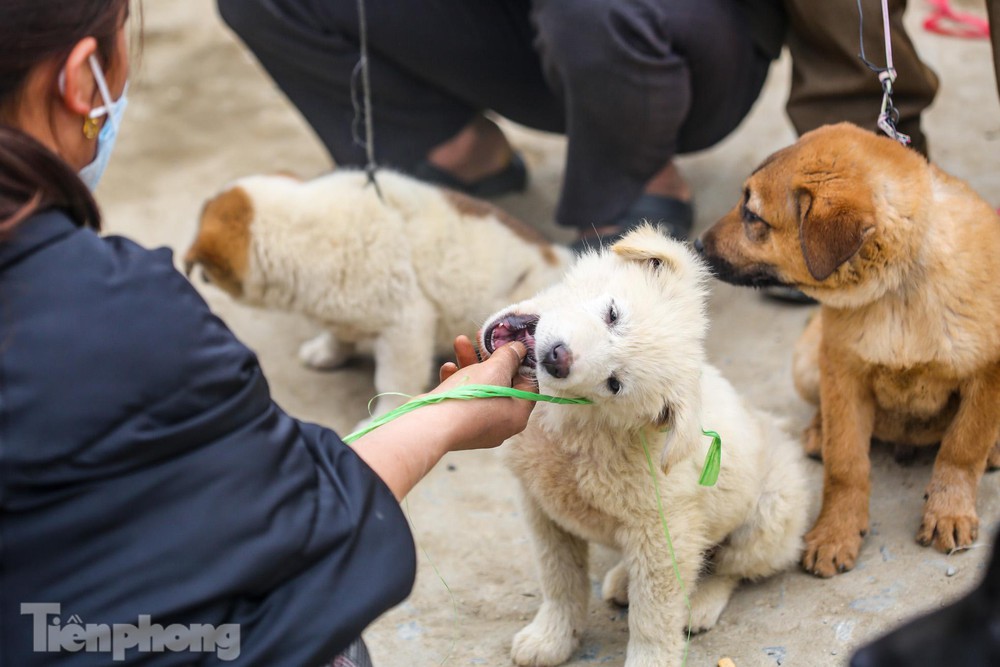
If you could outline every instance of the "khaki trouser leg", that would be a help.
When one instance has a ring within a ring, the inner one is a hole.
[[[822,125],[846,120],[875,131],[883,93],[877,77],[860,59],[857,3],[853,0],[785,0],[791,23],[788,44],[793,62],[792,81],[787,111],[795,128],[800,134]],[[893,89],[893,101],[900,113],[898,129],[912,136],[914,149],[927,154],[927,140],[920,126],[920,115],[933,100],[938,88],[938,79],[935,73],[921,61],[902,23],[907,0],[889,0],[893,58],[897,76]],[[865,56],[876,66],[886,65],[880,0],[863,0]],[[1000,15],[1000,0],[988,0],[994,14]],[[998,30],[993,33],[994,45],[998,37]]]

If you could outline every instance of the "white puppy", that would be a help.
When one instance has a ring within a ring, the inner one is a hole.
[[[203,207],[198,234],[184,258],[188,271],[200,264],[205,277],[244,304],[300,312],[322,323],[327,331],[300,347],[300,359],[313,368],[334,368],[347,360],[358,341],[373,340],[376,391],[415,394],[425,390],[433,375],[435,353],[451,354],[451,341],[460,333],[472,334],[488,313],[511,301],[522,299],[557,281],[573,257],[568,249],[548,243],[540,234],[490,204],[383,169],[376,177],[384,202],[367,182],[363,171],[341,169],[308,182],[281,175],[252,176],[236,181]],[[373,412],[378,416],[406,400],[395,395],[380,396]]]
[[[698,631],[713,627],[739,580],[762,578],[797,562],[809,504],[800,447],[769,416],[748,408],[725,379],[704,358],[706,271],[686,247],[647,226],[632,232],[608,250],[583,256],[560,283],[523,302],[500,310],[482,330],[480,344],[489,352],[512,340],[522,340],[532,351],[523,371],[536,371],[540,393],[590,399],[594,405],[537,405],[526,430],[507,443],[507,460],[524,489],[525,510],[533,535],[544,598],[534,621],[515,636],[511,656],[518,665],[556,665],[570,658],[583,630],[589,594],[587,555],[589,541],[619,549],[624,559],[604,577],[603,598],[630,606],[626,667],[663,667],[681,664],[688,614],[661,521],[642,439],[648,443],[663,499],[664,518],[673,539],[677,565],[692,606],[691,630]],[[699,476],[710,442],[701,429],[716,430],[722,437],[722,469],[715,486],[699,486]]]

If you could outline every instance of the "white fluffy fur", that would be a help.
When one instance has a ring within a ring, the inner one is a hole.
[[[537,373],[541,393],[590,398],[592,406],[537,405],[526,430],[506,445],[508,463],[523,485],[526,515],[532,531],[544,598],[534,621],[515,636],[511,655],[518,665],[556,665],[569,659],[584,629],[588,600],[587,543],[595,542],[620,550],[624,558],[605,578],[603,597],[630,605],[627,667],[662,667],[680,664],[688,615],[660,521],[652,481],[639,436],[644,433],[657,466],[666,522],[672,535],[678,565],[693,607],[691,630],[712,628],[739,580],[768,576],[794,563],[799,556],[809,503],[800,448],[770,417],[747,407],[731,386],[704,358],[706,271],[687,248],[647,226],[627,236],[610,250],[582,257],[561,283],[526,301],[499,311],[488,323],[513,313],[540,315],[535,336],[539,359],[557,342],[567,345],[573,360],[568,377],[558,380],[539,366]],[[702,426],[722,434],[722,470],[715,487],[701,487],[697,481],[711,439],[701,434]],[[620,394],[613,395],[606,382],[613,372],[621,384]],[[613,301],[619,318],[609,326],[607,313]]]
[[[425,390],[433,375],[435,353],[451,355],[451,343],[460,332],[472,335],[484,316],[501,305],[530,295],[558,280],[572,257],[566,248],[539,245],[520,236],[494,214],[463,212],[438,188],[383,169],[376,176],[385,201],[381,201],[361,171],[339,170],[305,183],[283,176],[252,176],[233,183],[249,194],[254,208],[249,266],[241,299],[248,304],[301,312],[324,324],[328,330],[302,346],[299,357],[310,367],[331,368],[347,360],[356,342],[373,339],[376,391],[415,394]],[[381,396],[372,412],[378,416],[406,400],[397,396]]]

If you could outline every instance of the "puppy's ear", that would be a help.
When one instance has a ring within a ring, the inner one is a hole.
[[[203,270],[203,276],[206,281],[226,291],[236,298],[242,296],[243,290],[243,282],[242,277],[236,270],[227,253],[227,248],[225,244],[217,244],[215,238],[211,237],[207,239],[198,238],[185,254],[184,261],[185,274],[189,277],[196,266],[200,266]]]
[[[803,254],[808,270],[817,281],[825,280],[840,266],[856,254],[861,247],[867,235],[875,228],[875,213],[870,191],[862,188],[838,188],[833,192],[816,193],[804,188],[796,191],[800,225],[800,241]],[[832,188],[824,185],[824,190]]]
[[[184,257],[185,269],[189,276],[195,265],[202,265],[209,280],[236,297],[241,296],[248,269],[251,240],[250,227],[255,214],[248,194],[240,187],[234,187],[208,201],[203,208],[197,236]]]
[[[667,271],[677,273],[681,273],[690,261],[689,254],[681,243],[666,237],[650,224],[646,223],[631,231],[620,240],[611,246],[611,250],[620,257],[626,260],[645,263],[654,271]]]

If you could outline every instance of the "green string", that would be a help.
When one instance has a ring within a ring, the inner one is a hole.
[[[474,384],[460,386],[444,392],[428,394],[420,398],[411,400],[399,407],[375,419],[366,427],[343,438],[344,443],[349,444],[384,424],[421,407],[452,399],[463,400],[498,397],[510,397],[527,400],[548,402],[555,404],[578,405],[593,404],[590,400],[583,398],[568,398],[546,395],[502,386]],[[701,429],[704,435],[712,438],[712,442],[706,455],[699,481],[701,486],[712,486],[716,484],[721,468],[721,437],[716,431]],[[387,392],[378,396],[388,395],[409,396],[394,392]]]
[[[344,443],[349,444],[384,424],[421,407],[452,399],[463,400],[497,397],[511,397],[527,400],[548,402],[554,404],[577,405],[593,404],[590,400],[583,398],[568,398],[546,395],[502,386],[470,384],[443,392],[431,394],[412,400],[372,421],[368,426],[343,438]],[[688,613],[688,630],[682,666],[686,664],[690,642],[692,613],[690,602],[679,568],[664,513],[658,480],[644,432],[640,432],[640,439],[653,483],[659,516],[670,554],[675,577],[680,585]],[[701,486],[713,486],[717,481],[721,466],[721,437],[718,432],[702,429],[703,434],[713,438],[708,451],[699,481]],[[451,597],[457,623],[457,605],[454,594],[425,550],[421,549]],[[456,641],[453,636],[452,645],[441,664],[451,656]]]
[[[645,434],[640,431],[640,440],[642,444],[654,488],[659,516],[670,554],[675,577],[680,585],[682,594],[688,611],[687,638],[682,663],[682,667],[686,664],[690,642],[692,614],[690,600],[686,592],[684,582],[681,576],[670,534],[666,522],[659,485],[659,480],[656,474],[646,439]]]
[[[382,425],[418,408],[450,399],[467,400],[479,398],[502,397],[512,397],[526,400],[543,401],[558,404],[591,404],[589,400],[581,398],[565,398],[539,394],[507,387],[470,384],[436,394],[430,394],[418,399],[411,400],[402,406],[374,420],[366,427],[343,438],[344,443],[349,444]],[[451,600],[454,625],[458,624],[458,609],[455,594],[424,547],[419,545],[421,552],[448,593]],[[438,664],[442,665],[452,656],[457,640],[457,633],[453,632],[449,649]],[[407,499],[404,499],[409,520],[413,523]],[[408,395],[392,392],[378,395],[397,395],[409,398]],[[369,401],[369,412],[372,403],[378,396]]]
[[[463,400],[498,397],[510,397],[527,400],[550,402],[548,403],[573,405],[592,404],[590,400],[583,398],[567,398],[545,395],[512,388],[492,385],[471,384],[461,386],[444,392],[428,394],[412,400],[397,408],[375,419],[366,427],[343,438],[344,443],[349,444],[384,424],[421,407],[452,399]]]
[[[714,486],[718,478],[721,466],[721,437],[717,432],[709,430],[702,429],[702,433],[706,436],[712,437],[713,439],[706,456],[701,475],[699,479],[699,484],[703,486]]]

